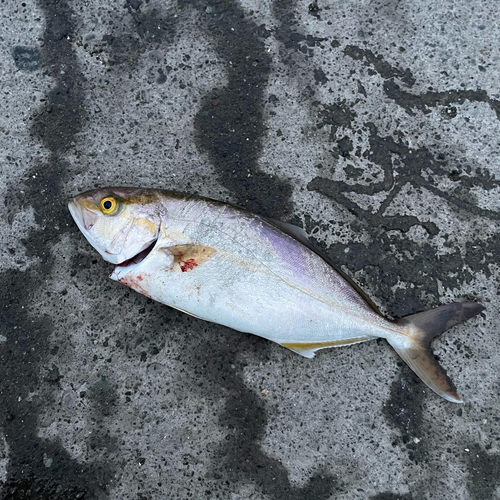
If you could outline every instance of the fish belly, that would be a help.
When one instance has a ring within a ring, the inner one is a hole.
[[[251,333],[282,344],[309,343],[325,343],[363,337],[376,338],[386,334],[382,327],[366,318],[361,310],[347,308],[343,299],[336,302],[335,297],[313,296],[296,284],[285,281],[263,266],[243,264],[225,258],[215,257],[200,266],[176,266],[167,270],[151,259],[143,265],[134,266],[124,275],[113,278],[160,302],[202,319],[223,325],[242,332]]]

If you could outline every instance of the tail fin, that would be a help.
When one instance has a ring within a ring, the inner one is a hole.
[[[426,311],[402,318],[397,323],[403,327],[408,327],[411,332],[407,337],[412,341],[410,345],[395,341],[389,342],[401,357],[426,385],[439,395],[451,402],[463,403],[453,383],[434,357],[430,345],[433,339],[453,326],[474,316],[484,310],[484,306],[474,302],[462,302],[445,305]]]

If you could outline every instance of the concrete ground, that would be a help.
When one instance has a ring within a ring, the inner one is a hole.
[[[500,247],[500,58],[498,5],[490,0],[330,0],[216,0],[171,2],[158,0],[3,0],[0,6],[0,173],[1,177],[0,494],[1,499],[102,499],[405,500],[436,499],[481,500],[500,498],[499,269]],[[105,185],[154,186],[207,195],[303,226],[321,249],[358,282],[388,316],[398,317],[463,298],[482,301],[486,312],[435,340],[435,351],[466,401],[462,406],[443,401],[421,384],[383,340],[323,352],[310,361],[267,341],[198,320],[147,299],[106,278],[111,269],[85,241],[65,209],[68,197],[84,190]]]

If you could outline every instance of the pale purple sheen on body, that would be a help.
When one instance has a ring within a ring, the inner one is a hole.
[[[319,291],[318,286],[326,290],[330,298],[341,296],[372,312],[370,308],[365,301],[339,273],[328,264],[325,260],[291,236],[266,221],[256,217],[251,223],[252,229],[257,231],[258,235],[270,243],[276,255],[280,260],[282,269],[284,264],[296,282],[308,285],[312,290]]]

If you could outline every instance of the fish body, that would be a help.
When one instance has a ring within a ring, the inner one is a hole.
[[[146,260],[124,267],[118,266],[110,277],[139,291],[146,289],[151,298],[205,320],[221,324],[242,332],[252,333],[281,344],[294,344],[300,351],[300,344],[333,345],[383,336],[392,328],[391,333],[397,336],[397,327],[374,312],[352,287],[318,255],[265,219],[234,207],[203,199],[172,199],[165,195],[166,220],[162,221],[157,242]]]
[[[452,304],[398,321],[387,320],[367,301],[361,292],[312,247],[305,234],[298,228],[254,214],[230,205],[208,199],[165,191],[130,188],[109,188],[80,194],[69,205],[70,211],[85,236],[106,260],[117,264],[110,277],[153,299],[202,319],[224,325],[239,331],[255,334],[280,344],[306,357],[313,357],[317,350],[380,338],[386,339],[425,382],[440,395],[451,401],[461,401],[452,383],[430,353],[429,341],[450,326],[483,310],[481,305],[473,303]]]

